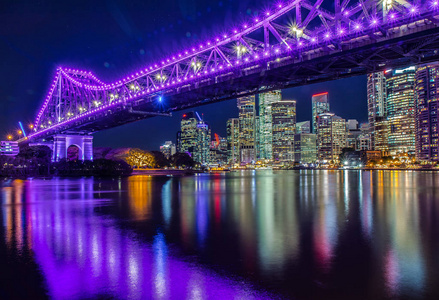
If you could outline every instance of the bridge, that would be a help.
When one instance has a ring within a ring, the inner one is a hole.
[[[110,83],[104,83],[89,71],[59,67],[43,104],[37,114],[33,130],[24,141],[30,142],[45,141],[54,146],[54,161],[65,157],[68,145],[77,145],[81,151],[83,159],[92,159],[92,133],[158,115],[169,115],[174,111],[276,89],[281,89],[364,74],[403,66],[420,64],[439,60],[439,0],[295,0],[280,2],[244,23],[232,27],[229,31],[167,57],[134,72],[129,76]]]

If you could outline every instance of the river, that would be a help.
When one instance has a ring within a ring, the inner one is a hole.
[[[38,179],[1,181],[0,239],[0,299],[239,299],[439,299],[439,173],[408,171],[313,170],[291,171],[260,170],[186,176],[133,176],[121,179],[71,178]]]

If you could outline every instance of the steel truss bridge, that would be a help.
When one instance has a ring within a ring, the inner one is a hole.
[[[133,73],[127,77],[111,83],[104,83],[90,72],[67,68],[59,68],[42,106],[36,117],[33,132],[27,136],[30,141],[49,139],[59,134],[86,134],[158,115],[168,115],[173,111],[275,89],[280,89],[363,74],[393,68],[439,60],[439,0],[422,0],[416,1],[394,0],[295,0],[279,2],[247,22],[236,26],[229,31],[167,57]]]

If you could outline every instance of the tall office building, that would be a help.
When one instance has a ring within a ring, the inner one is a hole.
[[[368,115],[368,119],[372,149],[377,150],[376,147],[375,136],[377,133],[377,127],[382,127],[382,123],[377,124],[383,119],[387,117],[386,110],[386,99],[387,95],[386,88],[386,78],[384,72],[377,72],[375,73],[368,74],[367,81],[367,93]],[[378,135],[379,144],[378,148],[382,147],[381,142],[382,144],[383,137]]]
[[[439,67],[439,63],[433,63],[419,66],[416,71],[415,84],[415,91],[417,110],[416,144],[416,156],[418,160],[439,161],[438,153],[439,149],[438,143],[439,129],[438,119],[439,107],[438,101]]]
[[[293,143],[296,130],[296,101],[291,101],[283,100],[272,104],[272,151],[273,159],[279,161],[294,161],[294,147]]]
[[[311,122],[309,121],[304,121],[302,122],[297,122],[296,125],[296,132],[297,134],[304,133],[311,133]]]
[[[173,141],[167,141],[161,146],[160,147],[160,152],[162,152],[165,156],[165,157],[169,159],[170,157],[176,153],[176,145],[171,142]]]
[[[312,133],[317,133],[317,116],[323,113],[328,113],[330,108],[329,107],[328,92],[326,92],[322,93],[316,94],[312,96],[312,113],[313,117],[312,122]]]
[[[342,149],[346,147],[346,121],[342,118],[332,113],[324,113],[317,116],[317,135],[318,159],[320,163],[337,163],[339,160],[339,156],[341,153]]]
[[[239,161],[244,164],[252,162],[256,160],[255,151],[255,119],[256,115],[255,102],[255,96],[246,96],[237,99],[237,104],[239,111]]]
[[[273,159],[273,149],[272,151],[273,143],[273,131],[272,104],[281,101],[281,90],[276,90],[268,92],[259,94],[259,140],[258,138],[259,157],[262,159]]]
[[[388,146],[390,155],[401,153],[415,154],[415,148],[416,118],[414,92],[415,74],[415,67],[408,67],[410,68],[394,70],[386,80],[387,100],[387,111],[388,133]]]
[[[209,126],[205,123],[197,112],[188,112],[183,115],[181,122],[181,130],[177,136],[178,148],[177,146],[179,152],[184,152],[190,154],[196,162],[203,164],[207,164],[209,161],[211,137]]]
[[[317,159],[317,154],[316,135],[311,133],[301,133],[294,135],[294,161],[301,164],[308,164],[315,163]]]
[[[181,130],[178,135],[177,140],[177,146],[178,152],[189,153],[192,155],[195,151],[196,146],[197,142],[197,122],[198,124],[197,118],[194,112],[188,112],[183,115],[181,122]]]
[[[376,151],[380,151],[382,156],[387,156],[389,151],[388,142],[388,135],[389,129],[388,124],[387,117],[377,117],[375,121],[373,132],[373,140],[371,137],[371,144],[373,145],[370,147]]]
[[[211,131],[208,125],[201,118],[198,122],[197,127],[197,140],[196,138],[197,143],[195,147],[195,151],[193,157],[195,161],[205,165],[209,163],[210,161],[210,155],[211,135]]]
[[[228,163],[230,164],[234,164],[239,162],[239,152],[240,154],[239,147],[239,119],[237,118],[232,118],[227,120],[227,143]]]

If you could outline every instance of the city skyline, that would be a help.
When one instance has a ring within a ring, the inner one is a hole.
[[[237,100],[233,99],[217,103],[201,106],[194,109],[188,109],[173,113],[172,117],[156,117],[140,121],[100,132],[94,134],[94,143],[96,146],[121,147],[128,144],[133,147],[139,147],[151,150],[157,150],[167,140],[171,140],[175,142],[175,133],[180,129],[180,122],[183,114],[192,111],[196,111],[204,115],[204,118],[209,124],[213,133],[217,133],[221,136],[226,136],[227,130],[226,125],[227,119],[238,117]],[[324,92],[328,92],[331,96],[331,111],[342,116],[346,119],[356,119],[361,123],[367,122],[367,90],[366,86],[367,80],[366,76],[355,77],[326,82],[282,90],[282,95],[283,99],[292,99],[296,100],[297,117],[297,122],[306,121],[311,121],[312,115],[312,104],[311,99],[313,94]],[[156,128],[158,135],[152,136],[147,136],[143,139],[139,139],[138,134],[151,127]],[[355,99],[357,94],[362,100],[355,100],[350,107],[345,105],[346,101],[337,101],[337,99]],[[111,140],[116,135],[120,136],[120,140]],[[133,136],[127,136],[127,133],[137,133]],[[358,107],[355,109],[350,109],[353,107]]]

